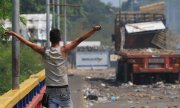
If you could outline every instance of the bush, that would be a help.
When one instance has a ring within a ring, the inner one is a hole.
[[[42,60],[40,55],[35,52],[30,48],[24,45],[21,45],[20,50],[20,71],[21,69],[20,76],[20,82],[24,81],[25,79],[29,78],[30,75],[38,72],[43,69],[43,65]],[[6,44],[5,45],[1,43],[0,46],[0,79],[0,94],[2,94],[11,89],[12,85],[12,50],[11,45],[10,43]]]

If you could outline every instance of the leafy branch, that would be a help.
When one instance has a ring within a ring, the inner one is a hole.
[[[3,27],[4,26],[0,24],[0,40],[3,41],[8,41],[9,37],[4,34],[6,33],[4,32],[9,31]]]

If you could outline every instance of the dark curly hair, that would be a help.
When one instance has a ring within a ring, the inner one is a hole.
[[[59,43],[60,40],[61,42],[61,33],[59,29],[52,29],[50,32],[50,39],[51,43]]]

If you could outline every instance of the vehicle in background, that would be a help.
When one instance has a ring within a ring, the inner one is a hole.
[[[180,70],[179,66],[180,60],[180,52],[172,50],[166,50],[166,33],[167,29],[165,25],[165,18],[163,14],[155,13],[132,12],[120,12],[116,15],[115,20],[115,31],[113,39],[114,39],[115,45],[115,51],[119,58],[116,73],[116,79],[122,82],[126,82],[131,81],[135,83],[150,83],[162,80],[165,81],[172,82],[177,81],[175,80],[180,81]]]

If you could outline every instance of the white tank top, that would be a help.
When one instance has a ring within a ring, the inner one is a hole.
[[[68,85],[68,79],[66,71],[65,62],[65,61],[61,53],[60,52],[60,47],[56,48],[50,47],[51,48],[46,48],[45,53],[43,56],[44,61],[45,65],[45,69],[46,81],[46,85],[49,86],[61,86]]]

